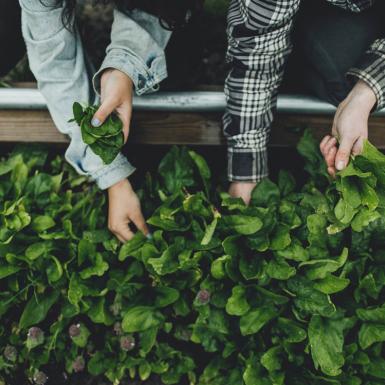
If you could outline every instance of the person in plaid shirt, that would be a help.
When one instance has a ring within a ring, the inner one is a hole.
[[[351,153],[358,154],[368,133],[368,117],[374,107],[381,108],[385,103],[385,43],[383,26],[383,20],[378,19],[378,10],[367,10],[375,5],[375,0],[303,0],[231,0],[228,16],[228,59],[231,64],[231,69],[226,81],[225,90],[227,101],[227,109],[223,119],[225,133],[228,143],[228,178],[231,183],[229,192],[233,196],[242,198],[248,203],[253,188],[260,180],[268,175],[267,158],[267,147],[270,129],[276,104],[278,89],[284,74],[286,61],[292,49],[292,30],[297,22],[296,17],[301,3],[308,7],[304,14],[306,28],[302,32],[302,40],[307,40],[303,47],[303,51],[313,51],[306,59],[317,67],[318,77],[324,78],[322,82],[328,87],[327,70],[320,68],[337,66],[337,72],[346,69],[346,78],[334,85],[338,87],[345,82],[347,90],[336,97],[331,96],[332,92],[322,92],[319,86],[314,86],[313,93],[339,105],[335,116],[331,135],[326,136],[321,142],[320,147],[327,163],[329,173],[333,175],[336,171],[346,167]],[[339,66],[338,61],[341,54],[349,59]],[[361,48],[366,36],[375,39]],[[328,52],[330,43],[343,40]],[[329,31],[333,32],[327,39],[322,36]],[[321,48],[318,54],[313,52],[317,46]],[[350,18],[347,23],[340,23],[340,19],[345,21]],[[362,16],[354,15],[362,11]]]

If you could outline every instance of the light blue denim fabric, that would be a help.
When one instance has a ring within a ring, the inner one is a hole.
[[[137,94],[155,91],[159,82],[167,76],[166,62],[164,50],[171,33],[163,28],[156,17],[140,11],[132,11],[127,15],[115,10],[111,36],[111,43],[108,47],[105,59],[99,71],[92,77],[87,68],[83,47],[78,31],[70,32],[62,24],[61,17],[62,7],[51,7],[55,0],[44,0],[45,7],[39,0],[19,0],[22,8],[22,28],[31,69],[37,80],[39,89],[47,101],[48,108],[56,126],[63,133],[69,135],[71,141],[65,155],[67,161],[81,174],[91,177],[101,189],[105,189],[131,175],[135,169],[121,153],[111,164],[105,165],[99,156],[95,155],[87,144],[83,142],[80,130],[76,123],[67,123],[72,116],[72,105],[75,100],[86,104],[98,102],[100,75],[105,68],[115,68],[124,72],[133,80]]]

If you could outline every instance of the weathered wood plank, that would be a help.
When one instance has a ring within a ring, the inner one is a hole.
[[[221,114],[211,113],[176,113],[154,112],[137,112],[133,117],[129,142],[133,144],[148,144],[155,145],[174,144],[197,145],[221,145],[226,143],[221,130]],[[1,110],[0,115],[0,142],[31,142],[54,143],[68,143],[68,138],[57,131],[47,111],[29,111]],[[276,147],[283,147],[294,146],[297,142],[300,135],[298,128],[310,127],[318,139],[330,131],[333,118],[328,116],[279,115],[274,122],[271,136],[270,145]],[[369,138],[378,148],[385,149],[385,117],[372,117],[370,121]]]

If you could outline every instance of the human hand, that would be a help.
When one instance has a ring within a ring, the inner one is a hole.
[[[126,178],[108,189],[109,206],[108,221],[108,227],[113,234],[122,242],[126,242],[132,238],[135,234],[129,229],[129,225],[132,221],[137,229],[143,232],[143,234],[147,236],[149,234],[149,230],[147,226],[141,210],[139,198],[134,191],[130,183]]]
[[[328,135],[324,137],[320,144],[320,149],[326,162],[329,175],[335,176],[336,170],[340,171],[348,165],[350,154],[356,155],[361,153],[364,141],[368,136],[368,121],[370,113],[376,102],[376,95],[368,84],[360,79],[346,98],[338,107],[334,119],[332,130],[332,136]],[[336,146],[339,141],[339,147]]]
[[[131,79],[124,73],[118,70],[110,68],[104,71],[101,77],[101,105],[95,114],[91,122],[94,127],[99,127],[114,110],[123,123],[123,130],[125,142],[127,141],[132,111],[133,83]]]
[[[229,189],[229,193],[231,197],[238,198],[242,198],[244,202],[248,205],[250,202],[251,197],[251,193],[254,188],[257,184],[254,182],[232,182],[230,185]]]

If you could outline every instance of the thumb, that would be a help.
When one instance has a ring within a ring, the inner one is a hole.
[[[350,138],[343,137],[339,146],[336,156],[335,161],[335,165],[336,169],[340,171],[342,170],[348,165],[349,159],[352,149],[354,142],[354,140]]]
[[[91,123],[93,127],[100,127],[111,113],[113,112],[115,108],[115,104],[108,100],[105,100],[98,109],[96,113],[94,115],[91,121]]]

